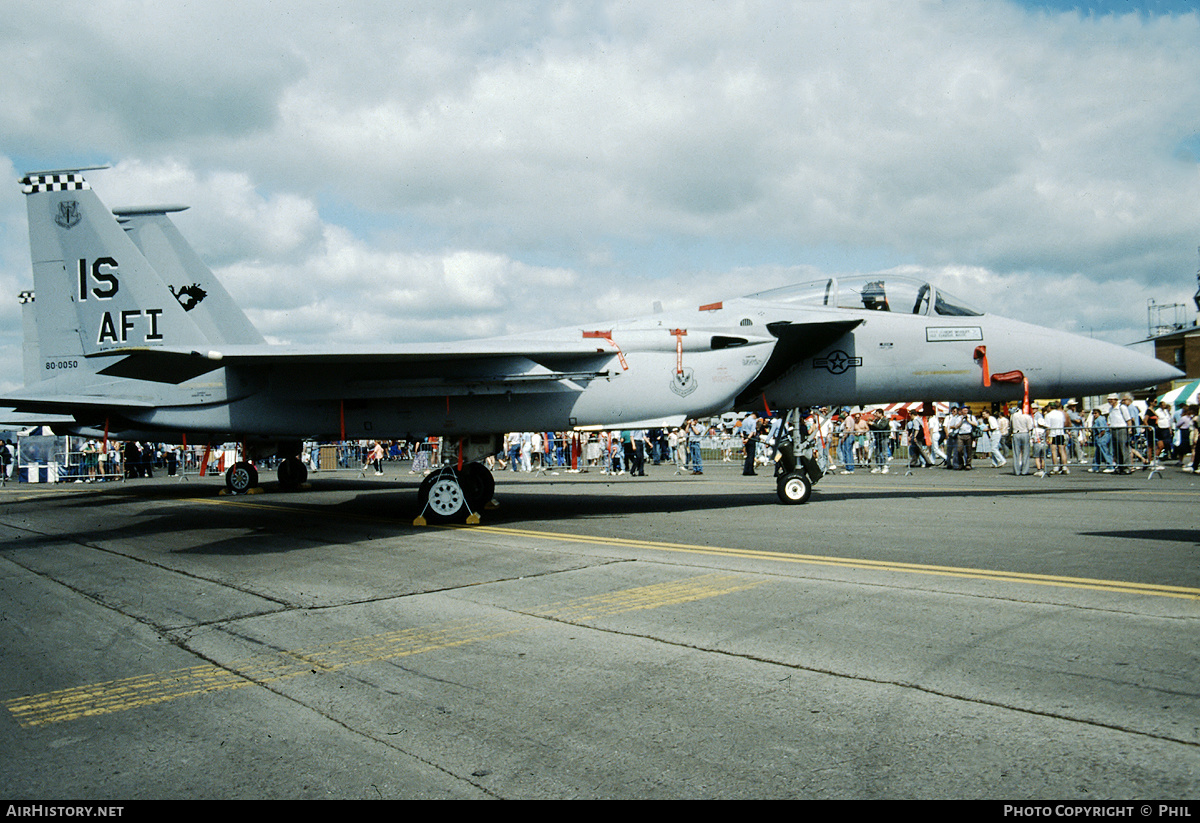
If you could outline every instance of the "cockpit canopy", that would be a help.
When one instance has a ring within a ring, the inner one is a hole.
[[[888,276],[876,274],[826,279],[752,294],[749,299],[816,308],[835,308],[898,312],[919,315],[962,316],[979,316],[983,313],[969,307],[962,301],[927,282],[901,276]]]

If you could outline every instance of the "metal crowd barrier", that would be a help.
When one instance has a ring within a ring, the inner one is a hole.
[[[1143,425],[1115,432],[1107,427],[1078,426],[1065,429],[1066,469],[1113,473],[1147,469],[1157,471],[1164,460],[1179,461],[1192,451],[1191,443],[1180,443],[1177,432],[1168,432],[1164,443],[1159,430]],[[111,443],[107,452],[61,450],[65,438],[37,437],[18,442],[17,461],[8,480],[23,482],[94,482],[122,480],[130,476],[119,441]],[[154,469],[182,480],[201,475],[203,461],[208,458],[207,475],[219,478],[239,457],[236,448],[190,446],[185,448],[164,448],[162,461],[154,463]],[[371,446],[368,441],[347,441],[332,443],[306,443],[304,457],[311,472],[362,471],[370,465]],[[422,474],[441,465],[441,440],[432,438],[416,444],[398,441],[385,453],[384,468],[409,466],[408,473]],[[576,465],[580,470],[613,468],[614,441],[599,433],[580,435]],[[702,464],[743,461],[742,439],[735,432],[704,435],[699,442]],[[647,450],[646,463],[688,468],[691,460],[688,439],[680,435],[675,449],[654,447]],[[1031,471],[1040,455],[1047,473],[1058,466],[1044,429],[1035,429],[1030,438]],[[908,433],[902,429],[891,433],[884,441],[889,452],[884,463],[909,464]],[[992,449],[992,432],[981,431],[976,436],[972,462],[981,467],[987,465]],[[844,436],[835,432],[819,450],[825,463],[844,464],[841,446]],[[859,468],[876,465],[877,438],[869,433],[854,461]],[[548,468],[571,467],[570,437],[563,444],[563,462],[559,464],[556,441],[551,452],[545,452]],[[1000,454],[1010,467],[1014,459],[1012,434],[1000,435]],[[260,471],[272,468],[273,458],[258,463]],[[926,444],[925,451],[936,460],[937,450]],[[494,468],[506,467],[509,455],[501,453],[503,461]],[[940,439],[941,451],[947,450],[945,433]],[[622,453],[617,464],[627,471]],[[759,442],[760,457],[764,454],[766,444]]]
[[[1168,433],[1166,444],[1159,440],[1159,432],[1151,426],[1141,425],[1115,432],[1107,426],[1073,426],[1064,429],[1065,469],[1112,473],[1159,468],[1164,460],[1178,460],[1183,453],[1192,451],[1187,444],[1177,445],[1174,432]],[[1061,462],[1055,454],[1048,429],[1036,427],[1030,434],[1029,455],[1031,466],[1036,466],[1036,458],[1041,457],[1047,471]],[[1011,433],[1002,435],[983,432],[976,436],[973,457],[977,461],[991,458],[993,435],[1000,440],[999,454],[1010,464],[1014,457],[1014,439]],[[899,453],[907,456],[907,437],[901,437]],[[938,444],[945,451],[945,435]]]
[[[1164,461],[1177,461],[1192,451],[1189,444],[1180,444],[1175,432],[1169,432],[1165,445],[1159,438],[1160,432],[1149,425],[1130,427],[1116,435],[1107,427],[1076,426],[1065,428],[1064,433],[1067,469],[1109,473],[1160,469]],[[1013,435],[976,430],[971,462],[977,466],[989,465],[992,456],[994,439],[999,440],[999,454],[1010,468],[1014,458]],[[884,442],[888,452],[887,461],[908,465],[911,461],[908,434],[904,429],[890,433]],[[1035,467],[1035,459],[1041,455],[1047,471],[1054,467],[1052,448],[1046,430],[1035,428],[1030,437],[1030,464]],[[856,435],[853,461],[856,468],[876,465],[877,438],[869,432],[865,437]],[[845,435],[835,432],[819,452],[828,455],[828,462],[841,466],[845,461],[843,450]],[[948,443],[947,435],[943,432],[935,445],[923,444],[921,449],[936,463],[942,464]],[[1116,441],[1124,438],[1124,462],[1118,462]],[[740,459],[742,452],[740,440],[734,448],[734,459]]]
[[[54,450],[39,452],[34,450],[18,448],[15,462],[12,466],[12,477],[5,475],[4,482],[39,483],[98,482],[124,479],[124,465],[118,454],[94,452]]]
[[[1153,427],[1142,425],[1114,430],[1106,426],[1081,426],[1068,427],[1064,430],[1062,447],[1065,452],[1065,464],[1061,459],[1061,452],[1056,454],[1055,445],[1046,429],[1035,428],[1030,435],[1029,453],[1031,466],[1036,467],[1036,460],[1041,457],[1046,473],[1063,468],[1108,473],[1123,473],[1143,469],[1159,469],[1163,458],[1156,437],[1156,431]],[[1011,460],[1013,453],[1013,439],[1010,434],[1006,439],[1006,457]]]

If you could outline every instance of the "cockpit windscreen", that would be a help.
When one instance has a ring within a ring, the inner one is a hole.
[[[959,316],[977,316],[983,313],[969,307],[962,301],[927,282],[901,276],[864,275],[862,276],[833,278],[752,294],[748,299],[819,308],[838,308],[895,312],[922,315]]]

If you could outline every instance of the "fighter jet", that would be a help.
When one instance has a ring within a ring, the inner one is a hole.
[[[296,486],[307,478],[299,453],[302,440],[446,438],[454,462],[428,475],[418,495],[422,512],[442,520],[476,519],[495,488],[490,473],[478,460],[501,449],[503,432],[587,427],[639,428],[651,421],[703,417],[732,410],[885,402],[899,398],[989,401],[1019,398],[1025,379],[1039,396],[1090,395],[1163,383],[1182,374],[1156,359],[1110,344],[983,313],[929,283],[888,275],[836,278],[699,305],[695,309],[466,342],[322,348],[268,345],[166,216],[180,206],[108,211],[84,177],[84,169],[31,173],[20,180],[27,204],[33,274],[38,379],[0,402],[25,413],[69,415],[76,424],[58,428],[172,442],[243,442],[247,453],[225,478],[231,490],[243,492],[258,484],[254,459],[276,453],[281,485]],[[778,493],[787,502],[807,500],[812,481],[801,468]]]

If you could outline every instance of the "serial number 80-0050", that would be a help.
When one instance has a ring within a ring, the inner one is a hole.
[[[78,361],[74,360],[63,360],[59,361],[47,361],[45,364],[45,370],[65,370],[78,368]]]

